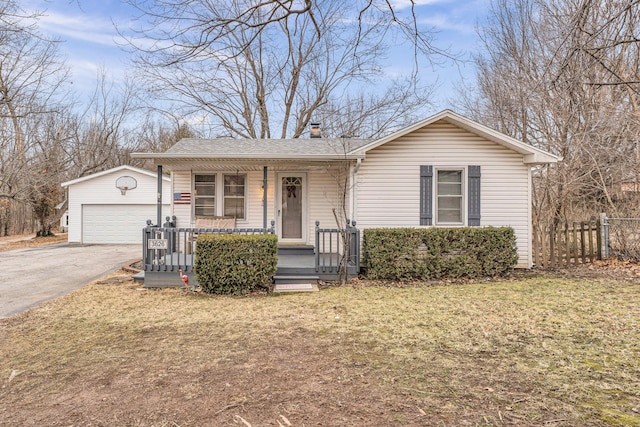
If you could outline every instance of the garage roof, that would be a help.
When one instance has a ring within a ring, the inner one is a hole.
[[[157,173],[127,165],[123,165],[118,167],[106,170],[93,174],[89,175],[65,182],[60,185],[63,187],[67,187],[71,185],[86,181],[102,176],[107,175],[111,173],[122,171],[127,171],[134,172],[150,176],[150,177],[157,178]],[[166,176],[162,176],[164,181],[170,181],[170,177]]]

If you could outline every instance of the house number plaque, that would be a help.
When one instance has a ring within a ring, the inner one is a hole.
[[[147,241],[147,245],[148,249],[151,249],[164,250],[168,249],[168,244],[167,239],[148,239]]]

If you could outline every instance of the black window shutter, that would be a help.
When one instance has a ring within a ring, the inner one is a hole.
[[[481,166],[474,166],[470,165],[468,168],[468,226],[480,226],[481,212],[480,208],[481,206]]]
[[[433,166],[429,165],[420,165],[420,225],[432,225],[433,219],[433,208],[432,210],[433,202]]]

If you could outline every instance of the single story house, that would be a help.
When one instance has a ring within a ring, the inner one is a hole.
[[[513,226],[517,237],[518,267],[532,267],[531,246],[531,208],[532,167],[559,161],[558,157],[489,128],[448,109],[416,123],[379,139],[324,138],[312,134],[310,138],[253,140],[225,138],[209,139],[185,138],[163,153],[133,153],[134,158],[152,159],[155,164],[171,171],[172,214],[177,218],[177,227],[195,227],[200,220],[230,221],[237,228],[267,227],[273,219],[279,240],[283,244],[314,245],[314,231],[317,220],[323,227],[336,227],[336,217],[352,219],[360,230],[375,227],[418,227]]]
[[[62,183],[68,192],[68,241],[72,243],[95,244],[142,244],[142,230],[148,219],[157,222],[157,199],[158,189],[156,173],[125,165]],[[171,212],[170,195],[170,176],[163,176],[163,192],[162,219]]]

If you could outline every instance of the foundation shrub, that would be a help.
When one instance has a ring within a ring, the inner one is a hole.
[[[463,228],[395,228],[365,229],[363,233],[363,263],[367,278],[389,280],[428,280],[444,278],[474,278],[500,276],[513,269],[518,261],[515,232],[511,227],[489,227],[483,228],[465,227]]]
[[[258,287],[264,287],[270,284],[277,267],[277,236],[270,234],[242,235],[234,234],[202,234],[197,239],[194,268],[198,282],[203,292],[217,294],[245,294],[252,291]]]

